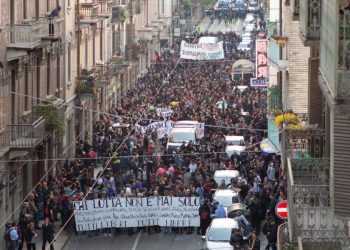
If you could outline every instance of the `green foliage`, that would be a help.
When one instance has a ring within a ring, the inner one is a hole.
[[[57,106],[51,103],[44,103],[36,105],[36,109],[39,115],[42,116],[45,120],[45,128],[48,130],[55,130],[55,133],[58,139],[62,139],[65,133],[65,124],[64,115],[59,113],[60,112]]]
[[[202,0],[202,4],[205,6],[208,6],[213,4],[214,0]]]

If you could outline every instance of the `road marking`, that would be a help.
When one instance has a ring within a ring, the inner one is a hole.
[[[132,250],[136,250],[138,243],[142,233],[142,229],[138,234],[133,244],[132,249]]]

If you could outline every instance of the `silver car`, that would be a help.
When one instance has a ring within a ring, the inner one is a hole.
[[[228,250],[233,248],[230,244],[231,233],[233,228],[235,228],[239,229],[239,225],[237,221],[235,219],[227,218],[218,218],[213,220],[207,230],[205,238],[205,249],[211,250],[226,249]]]

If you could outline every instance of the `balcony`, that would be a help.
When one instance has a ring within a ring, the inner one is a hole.
[[[342,241],[349,242],[347,221],[338,219],[334,216],[331,208],[330,187],[330,159],[320,158],[302,159],[288,158],[288,219],[290,242],[299,244],[299,249],[315,249],[307,247],[319,242],[325,242],[317,249],[341,249],[332,244],[338,241],[338,243]],[[331,246],[334,248],[323,248],[326,246]]]
[[[102,72],[101,65],[97,65],[92,69],[91,70],[83,69],[82,68],[80,77],[77,77],[77,81],[81,82],[80,83],[80,93],[83,94],[92,94],[93,92],[93,88],[94,86],[98,86],[102,84]]]
[[[300,5],[299,4],[300,0],[290,0],[290,7],[293,17],[294,20],[298,20],[299,18],[299,9]]]
[[[268,57],[270,64],[274,67],[279,71],[284,71],[288,70],[289,66],[289,64],[288,60],[281,60],[280,57],[280,52],[281,54],[280,48],[284,46],[287,42],[287,37],[273,36],[269,39],[269,50]]]
[[[98,17],[99,9],[99,5],[94,3],[80,3],[80,5],[76,7],[79,12],[79,17],[75,17],[78,18],[80,18],[80,23],[83,27],[85,25],[89,27],[91,24],[95,24],[99,21]]]
[[[142,10],[143,6],[143,3],[142,5],[141,0],[132,0],[131,3],[132,15],[137,15],[141,13],[143,9]]]
[[[300,24],[300,35],[303,42],[304,42],[304,46],[318,45],[320,37],[321,21],[321,0],[300,0],[300,12],[299,16]]]
[[[124,22],[127,16],[128,16],[127,7],[124,5],[121,5],[117,6],[113,6],[112,9],[112,18],[111,22],[114,23],[119,23]]]
[[[7,137],[6,141],[7,141],[9,147],[13,149],[28,149],[36,147],[46,136],[45,124],[45,120],[43,117],[33,116],[27,116],[19,118],[18,124],[12,124],[7,126],[6,130],[3,135],[3,136]]]
[[[43,25],[41,22],[37,21],[32,21],[34,22],[29,22],[25,24],[19,24],[11,25],[6,27],[8,40],[7,47],[7,48],[11,49],[15,49],[32,50],[41,44],[41,38],[43,30]]]
[[[125,65],[124,64],[124,57],[122,56],[118,56],[114,55],[116,56],[112,56],[111,61],[114,63],[115,67],[115,74],[117,74],[121,72],[122,72],[122,69],[123,71]]]
[[[62,36],[64,31],[64,18],[62,17],[54,17],[56,18],[46,19],[48,18],[43,18],[42,21],[43,26],[42,27],[42,31],[41,38],[44,40],[48,40],[55,41],[59,40]]]
[[[110,17],[112,13],[112,9],[113,1],[109,0],[94,0],[93,2],[98,5],[98,16],[102,18],[108,18]]]

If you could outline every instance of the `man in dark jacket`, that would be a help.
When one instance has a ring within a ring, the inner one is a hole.
[[[275,220],[274,218],[271,218],[268,223],[267,226],[266,230],[267,235],[266,235],[268,240],[268,244],[271,248],[273,250],[277,250],[277,246],[276,245],[277,241],[277,237],[278,225]]]
[[[204,236],[208,227],[210,224],[211,220],[210,216],[211,214],[211,210],[209,205],[209,201],[206,199],[203,205],[201,205],[199,209],[200,223],[201,235]]]
[[[42,225],[43,239],[42,250],[45,250],[46,248],[46,243],[47,241],[50,245],[50,250],[54,250],[53,242],[54,238],[54,231],[52,223],[49,222],[49,218],[47,217],[45,217],[44,222]]]
[[[233,228],[230,240],[230,245],[234,247],[235,250],[242,250],[244,248],[243,243],[243,236],[238,228]]]

